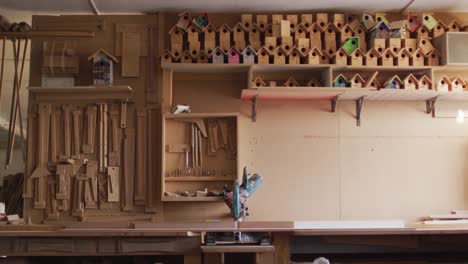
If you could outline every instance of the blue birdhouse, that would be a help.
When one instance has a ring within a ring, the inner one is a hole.
[[[344,75],[341,74],[337,76],[333,82],[333,87],[344,88],[348,87],[349,82]]]

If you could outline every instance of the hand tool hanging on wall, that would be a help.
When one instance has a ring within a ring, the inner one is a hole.
[[[46,219],[53,220],[59,219],[58,218],[59,214],[57,209],[58,209],[56,197],[56,180],[55,175],[50,175],[48,176],[47,177],[47,183],[46,181],[47,187],[47,194],[46,215]]]
[[[112,109],[110,111],[111,143],[111,148],[109,152],[108,163],[109,166],[117,167],[120,166],[121,133],[119,113],[118,109],[115,108],[116,105],[111,105]]]
[[[64,140],[63,141],[63,145],[64,145],[62,154],[60,156],[60,160],[66,160],[71,158],[71,129],[70,114],[72,110],[72,106],[70,105],[63,105],[62,107],[63,123],[63,136]]]
[[[120,199],[120,169],[119,167],[115,167],[109,166],[107,169],[107,176],[108,174],[107,183],[107,194],[108,202],[118,202]]]
[[[38,142],[38,146],[37,153],[38,157],[37,166],[29,178],[34,180],[34,208],[39,209],[45,209],[46,205],[46,194],[45,196],[46,188],[46,177],[51,174],[47,169],[47,163],[49,143],[49,125],[51,108],[51,104],[39,104],[39,119]]]
[[[52,165],[56,165],[58,154],[57,150],[60,144],[59,143],[60,135],[59,137],[60,125],[60,111],[55,109],[53,109],[51,114],[50,133],[50,161],[54,164]]]
[[[0,73],[0,104],[1,102],[1,94],[3,85],[4,67],[5,56],[6,44],[6,37],[3,37],[2,40],[2,50],[1,59],[0,68],[1,66]]]
[[[97,208],[98,195],[97,192],[97,186],[98,166],[97,161],[92,160],[88,160],[86,166],[86,179],[84,182],[84,186],[85,196],[84,194],[85,202],[85,208]]]
[[[73,153],[72,158],[75,159],[81,159],[81,149],[80,144],[81,140],[80,135],[81,135],[80,124],[80,118],[82,114],[81,109],[78,108],[72,111],[73,125]]]
[[[137,145],[137,152],[136,161],[137,163],[135,179],[135,197],[134,195],[135,204],[141,205],[145,205],[146,191],[146,174],[147,170],[146,161],[146,126],[146,109],[139,109],[136,114],[137,122],[137,139],[136,137]]]
[[[134,186],[135,161],[135,128],[125,128],[124,151],[124,165],[123,186],[122,191],[123,189],[122,211],[128,211],[133,210]]]
[[[108,165],[108,155],[107,157],[108,149],[108,105],[105,103],[101,103],[97,106],[99,106],[99,172],[104,173],[106,172],[106,169]]]
[[[57,168],[56,172],[57,176],[57,186],[56,199],[59,200],[58,205],[58,209],[61,211],[68,211],[68,205],[70,198],[70,190],[72,165],[70,164],[57,164]]]
[[[96,121],[97,107],[93,105],[89,105],[86,109],[86,142],[83,146],[82,151],[83,149],[83,153],[90,154],[94,153],[94,146],[96,130]]]

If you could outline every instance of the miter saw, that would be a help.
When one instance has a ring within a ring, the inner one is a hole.
[[[259,187],[263,181],[263,177],[255,173],[250,178],[246,167],[244,167],[242,182],[239,186],[237,179],[234,183],[232,191],[225,187],[224,194],[224,199],[237,226],[238,226],[238,222],[242,221],[249,213],[248,208],[246,203],[247,201]],[[271,241],[271,237],[269,233],[261,232],[208,232],[205,237],[205,241],[206,245],[229,244],[252,244],[269,245]]]

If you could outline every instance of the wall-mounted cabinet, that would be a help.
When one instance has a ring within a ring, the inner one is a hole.
[[[223,187],[231,188],[234,182],[238,177],[239,168],[238,161],[238,113],[189,113],[185,114],[163,114],[162,153],[162,184],[163,188],[162,201],[223,201]]]

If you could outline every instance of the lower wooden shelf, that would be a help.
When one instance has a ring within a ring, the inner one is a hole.
[[[228,177],[216,176],[211,177],[209,176],[204,176],[196,177],[190,176],[192,177],[167,177],[166,176],[165,181],[180,182],[187,182],[210,181],[235,181],[236,179]]]
[[[220,202],[224,201],[224,198],[219,196],[215,197],[171,197],[166,196],[162,197],[162,199],[163,202]]]
[[[221,245],[217,246],[202,246],[201,249],[203,253],[252,253],[269,252],[273,252],[275,251],[275,247],[271,245],[270,246],[250,245]]]

